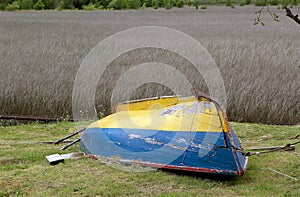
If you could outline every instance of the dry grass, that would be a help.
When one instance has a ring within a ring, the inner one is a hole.
[[[273,22],[270,16],[263,16],[267,27],[253,26],[254,13],[257,8],[249,6],[232,9],[225,7],[212,7],[205,10],[197,10],[190,8],[166,10],[159,10],[147,9],[143,10],[111,11],[104,10],[91,12],[76,11],[8,12],[0,12],[0,64],[1,68],[0,77],[0,114],[12,114],[54,116],[65,116],[71,113],[71,106],[72,88],[76,73],[83,59],[96,44],[110,35],[129,28],[148,25],[165,26],[180,30],[190,35],[202,43],[212,55],[221,71],[224,80],[228,98],[228,112],[230,120],[276,124],[294,124],[299,122],[300,118],[300,74],[299,70],[300,60],[300,43],[299,36],[300,30],[297,24],[285,17],[283,11],[277,10],[280,17],[280,23]],[[153,60],[158,60],[173,66],[186,75],[198,89],[207,91],[207,87],[200,76],[195,71],[187,61],[169,52],[156,49],[134,51],[124,55],[114,61],[106,72],[105,78],[100,79],[97,94],[97,110],[108,110],[111,91],[119,76],[131,66]],[[133,98],[170,94],[167,89],[158,85],[145,85],[135,92]]]

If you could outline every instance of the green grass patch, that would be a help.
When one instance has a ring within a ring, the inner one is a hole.
[[[89,158],[84,158],[80,160],[68,160],[63,163],[53,166],[49,165],[45,158],[46,155],[57,153],[73,152],[78,151],[78,144],[65,151],[58,151],[62,145],[38,144],[32,142],[57,140],[75,131],[75,123],[63,122],[56,124],[32,124],[4,127],[0,127],[0,196],[124,196],[209,196],[218,194],[224,196],[300,196],[300,182],[284,177],[267,169],[270,168],[300,179],[300,151],[298,145],[295,152],[278,152],[257,156],[249,157],[249,169],[243,177],[228,179],[223,177],[219,178],[190,173],[177,173],[157,170],[148,172],[138,173],[121,171]],[[246,148],[272,146],[295,142],[287,139],[300,133],[300,126],[273,126],[258,124],[230,123]]]

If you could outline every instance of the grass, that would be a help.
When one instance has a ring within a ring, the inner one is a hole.
[[[143,173],[124,172],[102,164],[98,161],[88,158],[84,158],[80,160],[68,160],[58,165],[50,166],[44,156],[51,154],[64,152],[59,150],[60,146],[41,144],[32,144],[32,142],[56,140],[74,131],[74,123],[63,122],[56,124],[32,124],[4,127],[0,127],[0,196],[116,196],[214,196],[218,195],[227,196],[300,196],[300,182],[279,175],[266,168],[270,168],[300,179],[300,150],[298,145],[295,152],[277,152],[259,156],[251,156],[249,162],[249,169],[243,177],[230,179],[224,177],[220,178],[190,173],[177,173],[157,170]],[[232,123],[231,124],[243,143],[244,147],[249,148],[276,145],[282,145],[294,141],[286,139],[300,133],[300,126],[273,126],[258,124]],[[70,152],[78,151],[78,144],[65,151]]]
[[[280,16],[280,23],[274,22],[267,12],[262,13],[266,27],[254,27],[253,22],[257,8],[253,6],[236,6],[235,10],[217,6],[211,6],[209,10],[201,12],[191,8],[174,9],[170,10],[160,9],[127,10],[115,11],[101,10],[89,12],[81,11],[44,11],[0,12],[0,58],[1,71],[0,76],[0,114],[17,115],[63,116],[72,115],[72,89],[77,70],[84,58],[94,46],[102,40],[120,31],[139,26],[160,26],[173,28],[188,34],[200,42],[210,52],[221,72],[228,97],[228,114],[230,120],[235,121],[274,124],[297,124],[300,119],[299,101],[300,87],[300,79],[299,70],[300,60],[298,51],[300,46],[298,36],[300,31],[297,25],[285,16],[284,10],[276,10],[276,7],[270,7],[271,11],[276,11]],[[132,66],[145,62],[156,61],[171,65],[188,78],[193,86],[202,91],[207,93],[207,87],[203,79],[187,61],[171,53],[157,49],[143,49],[122,55],[110,64],[109,68],[99,82],[97,93],[96,105],[98,112],[110,110],[110,97],[115,84],[121,75]],[[142,98],[170,94],[167,88],[159,85],[144,85],[133,94],[133,98]]]

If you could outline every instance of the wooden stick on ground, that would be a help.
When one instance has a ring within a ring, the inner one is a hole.
[[[298,179],[291,176],[285,174],[277,171],[270,168],[267,168],[270,170],[276,173],[289,178],[297,181]]]
[[[248,148],[247,150],[251,151],[264,150],[268,150],[281,149],[285,151],[294,151],[295,149],[295,145],[290,145],[292,146],[273,146],[269,147],[253,148]]]

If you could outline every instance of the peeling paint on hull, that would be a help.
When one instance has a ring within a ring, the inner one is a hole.
[[[134,103],[134,109],[124,112],[124,105],[121,111],[94,123],[84,131],[80,144],[81,150],[87,154],[95,155],[108,158],[118,157],[122,161],[126,163],[136,164],[158,168],[162,168],[189,171],[241,176],[246,172],[248,158],[241,152],[242,148],[239,140],[232,130],[227,124],[225,128],[225,117],[219,116],[218,109],[213,103],[205,101],[200,103],[196,100],[180,101],[175,102],[173,97],[166,106],[163,105],[164,101],[158,100],[163,106],[159,109],[155,108],[149,108],[149,101],[147,104],[148,110],[143,109],[143,101],[138,104]],[[161,123],[160,117],[165,118],[162,126],[158,127],[156,123]],[[150,119],[155,122],[149,126],[144,123]],[[146,126],[137,125],[141,123]],[[168,105],[172,101],[172,105]]]
[[[225,147],[224,136],[227,140],[228,138],[227,134],[213,132],[209,133],[203,132],[197,132],[189,143],[183,142],[185,141],[189,142],[191,134],[188,132],[184,132],[158,131],[156,134],[146,138],[136,136],[132,138],[133,133],[137,133],[137,130],[132,130],[132,134],[127,128],[126,132],[118,128],[102,129],[104,128],[90,128],[85,131],[81,141],[81,148],[84,153],[98,155],[104,157],[113,157],[117,156],[132,162],[152,167],[172,169],[191,171],[204,172],[233,175],[242,175],[246,169],[246,158],[240,153],[236,152],[239,160],[239,165],[238,167],[232,152],[232,147]],[[148,131],[144,130],[139,132],[145,133]]]

